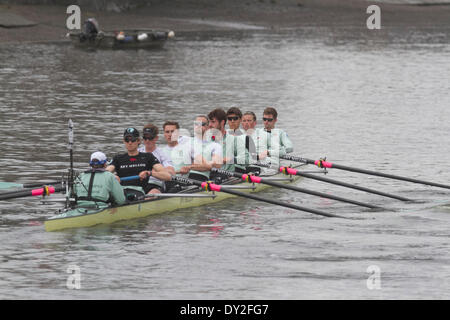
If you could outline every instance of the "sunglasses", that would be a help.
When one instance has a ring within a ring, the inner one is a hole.
[[[235,117],[228,117],[226,118],[230,121],[236,121],[240,118],[237,116],[233,116]]]
[[[267,118],[263,117],[263,121],[266,121],[271,122],[275,119],[271,118]]]
[[[144,135],[143,138],[143,140],[152,140],[156,137],[154,136],[148,135]]]
[[[209,124],[206,122],[202,122],[196,121],[195,120],[194,125],[200,126],[198,125],[205,126]]]
[[[124,138],[124,141],[128,143],[128,142],[132,141],[130,142],[135,142],[140,138],[134,137],[130,137],[128,136]]]

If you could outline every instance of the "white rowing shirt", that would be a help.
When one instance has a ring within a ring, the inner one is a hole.
[[[174,167],[170,157],[167,154],[162,148],[156,147],[156,149],[152,152],[151,152],[159,161],[164,167]],[[164,182],[152,176],[149,179],[148,183],[157,185],[162,186],[164,185]],[[145,153],[145,146],[138,147],[138,151],[141,152]]]
[[[168,145],[164,146],[162,149],[165,153],[169,155],[172,161],[173,166],[176,172],[180,171],[182,167],[192,164],[192,160],[194,156],[193,154],[193,150],[190,138],[186,137],[182,140],[183,142],[177,144],[176,146],[172,147]]]

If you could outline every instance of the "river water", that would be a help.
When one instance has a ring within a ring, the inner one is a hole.
[[[273,104],[279,111],[278,126],[285,129],[294,143],[296,155],[315,159],[326,156],[332,162],[431,181],[449,183],[448,156],[450,152],[450,39],[448,30],[386,30],[378,32],[350,29],[253,30],[179,35],[162,50],[112,51],[82,51],[65,44],[21,44],[0,46],[0,181],[31,182],[60,177],[68,169],[67,121],[73,119],[75,134],[74,157],[76,169],[85,168],[90,153],[100,148],[109,156],[124,151],[121,141],[123,129],[131,125],[141,129],[147,121],[160,125],[166,120],[174,119],[191,132],[192,118],[218,107],[238,106],[244,111],[253,109],[260,121],[264,107]],[[352,218],[348,219],[327,218],[256,202],[235,199],[209,206],[178,211],[111,225],[46,233],[42,222],[58,209],[58,205],[41,205],[39,199],[25,198],[0,202],[0,299],[399,299],[450,299],[450,202],[448,190],[331,169],[327,177],[419,200],[409,203],[307,179],[297,182],[298,186],[387,207],[393,211],[374,212],[351,205],[288,191],[270,189],[264,196]],[[71,266],[79,267],[81,289],[69,289],[67,283]]]

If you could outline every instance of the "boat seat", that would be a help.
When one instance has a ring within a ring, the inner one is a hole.
[[[135,201],[144,200],[145,198],[145,194],[143,191],[135,189],[136,188],[130,188],[126,187],[128,188],[124,188],[124,192],[127,202],[131,202]]]

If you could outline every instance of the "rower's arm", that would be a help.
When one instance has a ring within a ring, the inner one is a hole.
[[[164,168],[169,172],[169,174],[173,176],[174,175],[176,174],[175,170],[173,166],[168,166]]]
[[[175,170],[173,164],[173,163],[170,157],[166,152],[167,151],[163,150],[161,152],[161,163],[171,175],[175,175]]]
[[[285,153],[289,153],[293,152],[293,146],[292,142],[285,131],[283,131],[281,135],[281,144],[284,149]]]
[[[171,175],[162,165],[158,163],[159,164],[154,164],[152,170],[152,176],[160,180],[166,181],[170,181],[171,179]]]
[[[218,159],[213,156],[212,161],[207,161],[200,155],[196,155],[194,163],[188,166],[189,170],[202,171],[200,172],[206,171],[210,171],[213,167],[216,168],[221,168],[222,164],[216,162],[222,159]]]
[[[275,141],[278,142],[272,145],[270,150],[268,150],[269,154],[269,156],[274,157],[272,156],[279,157],[283,156],[288,153],[293,152],[293,145],[291,141],[285,131],[280,131],[279,139]]]
[[[120,205],[124,204],[126,201],[123,188],[117,180],[113,177],[110,181],[110,193],[113,199],[115,204]]]
[[[256,148],[255,144],[253,140],[250,136],[241,136],[238,141],[236,145],[235,156],[234,161],[235,159],[235,164],[242,165],[248,165],[255,162],[259,160],[259,156],[256,152]]]
[[[219,169],[221,168],[223,164],[223,160],[221,155],[214,155],[212,158],[211,164],[211,168],[215,168]]]

